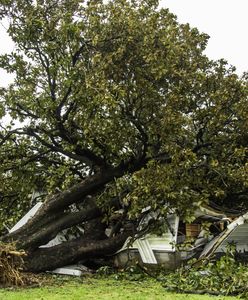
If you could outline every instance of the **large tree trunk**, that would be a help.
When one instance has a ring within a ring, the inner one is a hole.
[[[93,175],[82,182],[63,192],[57,194],[47,199],[38,211],[27,223],[17,230],[2,237],[1,240],[5,242],[15,242],[18,249],[23,249],[27,252],[27,256],[25,260],[25,270],[36,272],[51,270],[55,268],[74,263],[80,260],[99,258],[106,258],[113,254],[122,246],[126,239],[132,233],[124,226],[114,226],[118,229],[108,237],[105,233],[107,226],[103,221],[104,213],[95,203],[94,196],[105,187],[106,183],[111,182],[114,178],[122,176],[124,172],[123,168],[115,168],[104,171],[104,173]],[[39,247],[46,244],[61,231],[79,225],[83,227],[83,232],[81,236],[58,245],[47,248]],[[80,202],[80,208],[75,211],[72,210],[72,205]],[[113,208],[114,202],[111,204]]]
[[[49,248],[40,248],[33,252],[32,255],[28,255],[26,260],[25,269],[29,271],[38,272],[55,269],[55,268],[74,263],[81,260],[89,259],[104,258],[116,252],[123,244],[127,238],[130,233],[126,233],[120,234],[115,237],[111,238],[107,238],[103,240],[93,240],[82,237],[72,241],[63,243]]]

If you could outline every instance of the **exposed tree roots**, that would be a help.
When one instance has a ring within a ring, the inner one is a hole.
[[[21,272],[23,265],[23,257],[25,256],[25,252],[23,251],[17,251],[14,245],[15,244],[6,244],[0,243],[0,285],[4,286],[8,286],[13,285],[20,286],[25,284],[25,277]]]

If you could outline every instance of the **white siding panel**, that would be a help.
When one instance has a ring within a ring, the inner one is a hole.
[[[135,241],[136,244],[143,262],[145,263],[152,264],[157,264],[157,261],[155,257],[152,249],[149,242],[146,238],[142,239],[139,239]]]
[[[11,233],[22,227],[25,223],[26,224],[29,219],[31,219],[42,205],[42,202],[38,202],[35,206],[30,209],[27,214],[22,217],[9,231]]]
[[[235,243],[237,251],[242,251],[240,252],[248,251],[248,224],[243,224],[238,226],[230,233],[230,234],[219,246],[216,251],[217,252],[222,252],[226,251],[226,249],[227,245],[231,243]]]

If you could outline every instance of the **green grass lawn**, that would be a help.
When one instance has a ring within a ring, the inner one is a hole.
[[[22,288],[13,290],[7,289],[0,289],[0,300],[59,300],[63,299],[70,300],[70,299],[75,300],[87,299],[102,300],[116,299],[121,300],[127,299],[144,300],[180,300],[184,299],[191,300],[227,300],[238,299],[235,297],[230,297],[216,296],[218,297],[203,295],[205,296],[176,294],[165,292],[164,288],[157,282],[152,280],[146,280],[138,282],[134,281],[106,279],[87,278],[83,279],[65,279],[59,276],[54,283],[55,284],[34,288]]]

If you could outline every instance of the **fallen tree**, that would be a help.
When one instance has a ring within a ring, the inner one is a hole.
[[[118,250],[124,243],[128,236],[134,234],[130,229],[126,228],[121,232],[116,232],[116,235],[108,238],[105,234],[106,224],[101,223],[101,219],[105,216],[93,199],[90,199],[83,208],[75,212],[67,211],[69,206],[80,201],[85,197],[103,188],[105,184],[114,179],[117,174],[121,174],[121,170],[111,170],[103,176],[96,175],[88,179],[57,195],[48,198],[44,204],[34,217],[19,229],[3,237],[2,240],[6,242],[15,241],[18,247],[33,254],[26,259],[27,269],[33,271],[40,271],[51,270],[57,267],[84,259],[111,255]],[[51,240],[62,230],[79,224],[85,224],[83,235],[76,239],[53,247],[39,249],[39,246],[46,244]]]
[[[173,209],[190,222],[194,208],[212,201],[219,205],[245,209],[247,200],[247,90],[246,77],[239,78],[235,73],[235,69],[222,60],[216,62],[208,59],[203,53],[207,43],[207,35],[199,33],[197,29],[178,24],[175,17],[165,9],[159,9],[157,1],[111,1],[105,4],[100,1],[65,1],[61,0],[45,1],[17,1],[10,1],[0,5],[0,17],[9,19],[8,32],[16,47],[11,54],[1,55],[0,67],[15,75],[14,82],[1,90],[0,112],[2,117],[8,115],[12,121],[9,125],[2,125],[0,135],[1,182],[1,218],[10,224],[32,205],[30,198],[31,191],[42,191],[43,204],[34,217],[18,230],[1,236],[2,242],[15,242],[17,247],[26,251],[25,268],[35,272],[49,270],[81,260],[107,259],[121,247],[128,236],[142,235],[149,231],[163,228],[166,224],[166,217]],[[40,248],[62,231],[72,230],[75,238],[49,248]],[[156,211],[157,218],[141,229],[139,224],[150,211]]]

